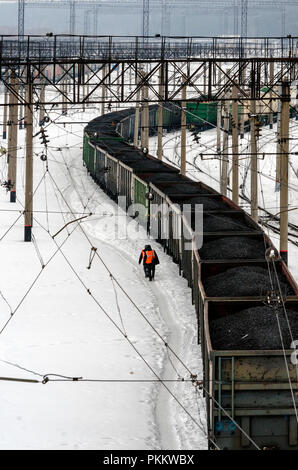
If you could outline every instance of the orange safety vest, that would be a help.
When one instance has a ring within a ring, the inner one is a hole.
[[[146,255],[147,257],[145,263],[146,264],[150,264],[152,263],[154,258],[155,258],[155,254],[153,250],[149,251],[146,251]]]

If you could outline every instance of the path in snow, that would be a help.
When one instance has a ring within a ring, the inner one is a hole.
[[[0,353],[1,375],[39,378],[46,372],[100,379],[153,379],[153,375],[138,355],[90,297],[73,271],[72,267],[115,322],[121,328],[114,290],[110,277],[99,261],[95,259],[90,270],[86,269],[89,260],[90,246],[80,229],[75,223],[67,227],[53,240],[51,236],[60,230],[71,218],[67,204],[82,214],[82,207],[88,202],[85,212],[94,211],[95,215],[80,223],[115,276],[150,321],[191,369],[200,375],[200,349],[196,342],[196,319],[189,289],[185,280],[179,277],[177,268],[157,244],[152,243],[160,255],[161,262],[154,285],[149,285],[136,261],[144,244],[141,231],[137,235],[136,239],[112,240],[112,218],[102,213],[109,213],[117,207],[93,182],[82,166],[82,126],[71,125],[66,128],[53,124],[47,127],[50,139],[49,170],[35,195],[34,206],[36,211],[33,231],[37,246],[23,243],[23,221],[21,217],[0,244],[2,267],[0,278],[0,289],[5,298],[0,297],[0,318],[1,326],[9,319],[9,324],[0,337]],[[159,385],[147,383],[49,383],[45,385],[3,383],[1,420],[5,425],[0,436],[0,449],[157,449],[161,448],[182,449],[206,448],[206,436]],[[169,364],[164,345],[124,295],[117,288],[117,296],[125,328],[132,343],[160,377],[170,379],[177,377],[175,370]],[[24,154],[23,145],[24,131],[20,131],[18,158],[18,204],[10,204],[4,190],[0,193],[1,224],[0,239],[20,213],[11,211],[12,206],[22,210],[24,179]],[[198,419],[194,389],[191,384],[178,382],[170,387],[178,398],[194,417]],[[34,160],[35,188],[45,171],[45,165],[35,154]],[[89,120],[93,116],[89,114],[72,113],[71,120]],[[0,163],[1,179],[5,178],[6,163],[3,157]],[[37,275],[37,281],[25,300],[20,301]],[[185,370],[172,359],[180,374],[185,376]],[[14,311],[21,301],[20,307],[10,320],[10,308]],[[63,245],[61,249],[66,258],[57,250],[56,242]],[[40,257],[46,263],[54,256],[42,271]],[[27,372],[4,361],[26,367]],[[199,398],[200,408],[204,410],[204,400]],[[42,150],[36,142],[35,153]],[[123,214],[120,220],[120,226],[127,216]],[[203,415],[199,421],[206,425]]]

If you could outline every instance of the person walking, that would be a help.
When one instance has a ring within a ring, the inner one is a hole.
[[[145,277],[148,277],[151,282],[154,278],[155,274],[155,266],[160,263],[156,252],[152,249],[150,245],[146,245],[144,249],[141,253],[139,259],[139,265],[143,260],[143,264],[145,275]]]

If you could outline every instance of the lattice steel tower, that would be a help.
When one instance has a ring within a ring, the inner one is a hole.
[[[74,35],[75,33],[76,15],[76,9],[75,0],[69,0],[70,2],[70,18],[69,31],[71,35]]]
[[[243,37],[247,37],[247,25],[248,7],[248,0],[241,0],[241,36]]]
[[[149,32],[149,0],[143,0],[143,8],[142,27],[142,36],[144,36],[146,41],[148,40]]]
[[[24,36],[24,18],[25,4],[25,0],[18,0],[18,35],[20,36]]]

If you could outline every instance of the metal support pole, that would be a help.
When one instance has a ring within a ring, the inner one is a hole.
[[[101,87],[102,100],[101,107],[101,115],[104,115],[105,111],[105,105],[104,101],[106,100],[106,88],[104,84],[102,84]],[[106,75],[106,65],[104,65],[102,69],[102,79],[103,81]]]
[[[222,109],[222,103],[223,102],[219,101],[217,103],[217,153],[220,154],[221,152],[221,127]]]
[[[18,36],[21,38],[25,37],[24,36],[24,27],[25,9],[25,0],[18,0]]]
[[[280,253],[282,258],[287,265],[288,259],[288,177],[289,155],[289,121],[290,89],[289,82],[285,80],[282,84],[281,113],[280,147],[281,152],[280,167]]]
[[[140,112],[140,103],[139,103],[141,91],[139,88],[137,92],[136,103],[135,117],[134,128],[134,146],[137,147],[138,147],[139,143],[139,130]],[[137,85],[139,82],[139,80],[137,80]]]
[[[203,93],[205,97],[207,93],[206,94],[207,86],[206,88],[207,80],[207,66],[205,62],[203,69]]]
[[[149,152],[149,112],[148,93],[148,86],[145,86],[144,89],[144,101],[143,105],[144,117],[144,147],[148,149]]]
[[[18,123],[19,129],[22,129],[24,123],[24,128],[26,124],[25,119],[25,106],[22,106],[21,103],[18,107]],[[25,98],[24,91],[24,87],[25,86],[21,85],[19,87],[19,93],[21,97]]]
[[[3,136],[2,134],[3,139],[6,139],[7,137],[7,119],[8,101],[8,94],[7,89],[5,86],[4,93],[4,99],[3,116]]]
[[[45,114],[45,105],[41,104],[40,104],[39,113],[39,123],[41,126],[44,120]],[[40,103],[41,103],[44,102],[45,102],[45,86],[42,82],[40,96]]]
[[[185,84],[182,89],[182,97],[181,107],[182,105],[181,114],[181,174],[184,175],[186,174],[186,104],[187,88]]]
[[[8,146],[8,183],[10,186],[10,202],[16,202],[16,187],[17,165],[17,150],[18,128],[18,113],[17,96],[18,87],[17,80],[15,74],[12,74],[11,81],[11,86],[14,92],[10,91],[9,104],[10,104],[9,115],[9,119]]]
[[[217,153],[220,154],[221,150],[221,129],[222,109],[222,102],[219,100],[217,103]],[[221,83],[221,71],[222,70],[218,69],[218,87],[220,87]],[[218,63],[219,67],[221,66],[221,63]]]
[[[62,86],[62,94],[63,92],[62,101],[62,114],[65,115],[67,114],[67,103],[66,96],[65,96],[67,93],[67,86],[65,80],[66,79],[63,79]]]
[[[256,128],[256,102],[253,98],[250,103],[250,116],[251,138],[251,217],[258,223],[258,168],[257,151]]]
[[[144,148],[145,146],[145,137],[144,139],[145,134],[144,130],[145,122],[144,103],[145,92],[144,87],[144,85],[141,89],[141,110],[140,108],[141,116],[141,130],[140,134],[141,138],[141,147]]]
[[[163,134],[163,106],[162,101],[160,101],[158,107],[157,117],[158,133],[158,146],[157,153],[158,159],[162,160],[163,154],[162,142]],[[159,94],[163,100],[163,72],[162,65],[159,70]]]
[[[239,161],[238,130],[238,103],[237,99],[238,95],[238,90],[236,86],[237,85],[233,85],[232,92],[232,99],[233,97],[232,106],[232,149],[233,159],[232,174],[233,178],[232,183],[232,199],[234,203],[238,205],[239,199]]]
[[[220,192],[225,196],[227,195],[228,177],[229,155],[229,128],[230,120],[229,115],[230,101],[226,100],[223,104],[224,118],[224,124],[223,145],[222,158],[221,173],[220,188]],[[228,98],[230,97],[230,91],[228,90],[228,86],[229,76],[230,70],[227,70],[226,84],[225,97]]]
[[[33,105],[27,104],[26,107],[26,124],[27,122],[26,131],[26,171],[25,194],[25,214],[24,237],[24,241],[31,241],[32,233],[32,222],[33,218],[32,214],[33,206]],[[32,83],[27,84],[26,103],[32,103]]]
[[[281,143],[280,139],[281,131],[281,118],[282,102],[280,99],[278,102],[277,123],[277,136],[278,136],[277,140],[276,161],[276,191],[280,191],[280,170],[281,150]],[[282,85],[278,85],[278,93],[280,97],[282,94]]]
[[[140,105],[139,101],[140,97],[140,90],[138,90],[137,94],[137,98],[135,114],[134,131],[134,146],[137,147],[138,147],[139,143],[139,128],[140,110]]]
[[[270,89],[269,98],[270,96],[269,106],[270,104],[269,121],[269,128],[272,129],[273,127],[273,111],[272,109],[273,103],[272,99],[273,95],[273,91],[274,90]],[[270,82],[272,85],[274,78],[274,62],[270,62],[270,73],[269,71],[270,77]]]
[[[240,138],[243,139],[244,137],[244,126],[245,118],[244,111],[245,113],[245,108],[243,104],[241,104],[241,108],[240,123]],[[244,86],[245,80],[245,68],[243,68],[241,74],[241,78],[242,86]]]

